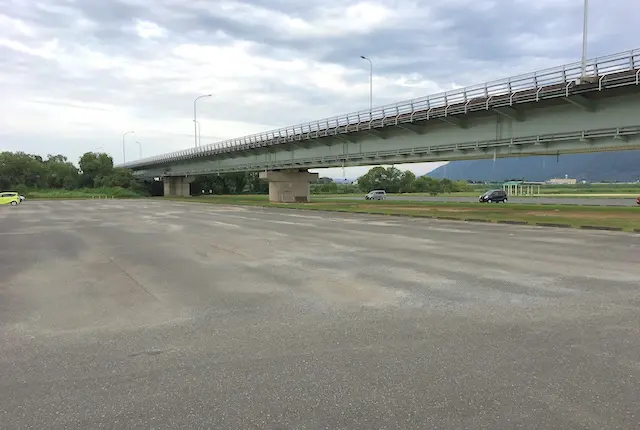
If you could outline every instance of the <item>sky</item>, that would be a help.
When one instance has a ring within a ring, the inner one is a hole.
[[[583,0],[380,0],[376,1],[338,0],[0,0],[0,150],[65,155],[75,163],[84,151],[105,151],[118,163],[123,161],[122,134],[132,130],[125,138],[127,161],[194,146],[193,100],[199,95],[213,94],[196,102],[202,143],[205,144],[369,108],[369,64],[359,56],[367,56],[373,64],[373,105],[387,104],[581,60]],[[589,5],[588,57],[593,57],[638,48],[637,27],[640,5],[638,0],[590,0]],[[368,166],[317,170],[322,176],[356,178],[368,170]],[[396,166],[422,175],[442,163],[418,163]]]

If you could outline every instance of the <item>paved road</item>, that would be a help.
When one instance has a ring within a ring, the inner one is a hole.
[[[582,198],[560,197],[510,197],[508,202],[513,203],[536,204],[554,204],[577,205],[614,206],[638,206],[636,202],[635,198]],[[478,197],[421,196],[409,196],[387,195],[388,200],[428,202],[449,202],[478,203]],[[352,200],[355,197],[330,197],[339,199]],[[362,197],[363,202],[365,197]]]
[[[555,428],[570,429],[637,428],[640,412],[640,263],[640,236],[629,234],[497,225],[166,202],[156,201],[27,202],[17,208],[0,208],[0,219],[0,428],[133,428],[308,429]]]

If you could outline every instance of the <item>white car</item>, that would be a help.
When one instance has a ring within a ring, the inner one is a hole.
[[[365,197],[366,200],[385,200],[386,198],[386,192],[383,190],[373,190],[368,193]]]
[[[21,195],[19,195],[20,201],[21,202],[22,202],[26,199],[25,196]]]

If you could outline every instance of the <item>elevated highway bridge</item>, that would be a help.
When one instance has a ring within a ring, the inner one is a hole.
[[[309,183],[318,177],[306,169],[332,167],[473,159],[640,149],[640,49],[592,59],[587,64],[587,76],[582,76],[581,63],[576,63],[397,103],[315,121],[133,161],[119,166],[132,169],[137,177],[161,177],[165,183],[165,195],[189,195],[189,182],[194,175],[245,171],[260,171],[260,177],[270,182],[270,201],[306,201],[309,196]]]

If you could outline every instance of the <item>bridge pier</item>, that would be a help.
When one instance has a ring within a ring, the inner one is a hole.
[[[281,171],[268,171],[260,172],[259,178],[269,182],[269,201],[276,203],[287,203],[308,202],[310,199],[310,182],[316,181],[319,177],[319,173],[310,173],[306,170],[302,171],[296,171],[285,170]]]
[[[173,196],[190,197],[190,183],[192,182],[192,178],[185,176],[178,177],[163,177],[164,196]]]

